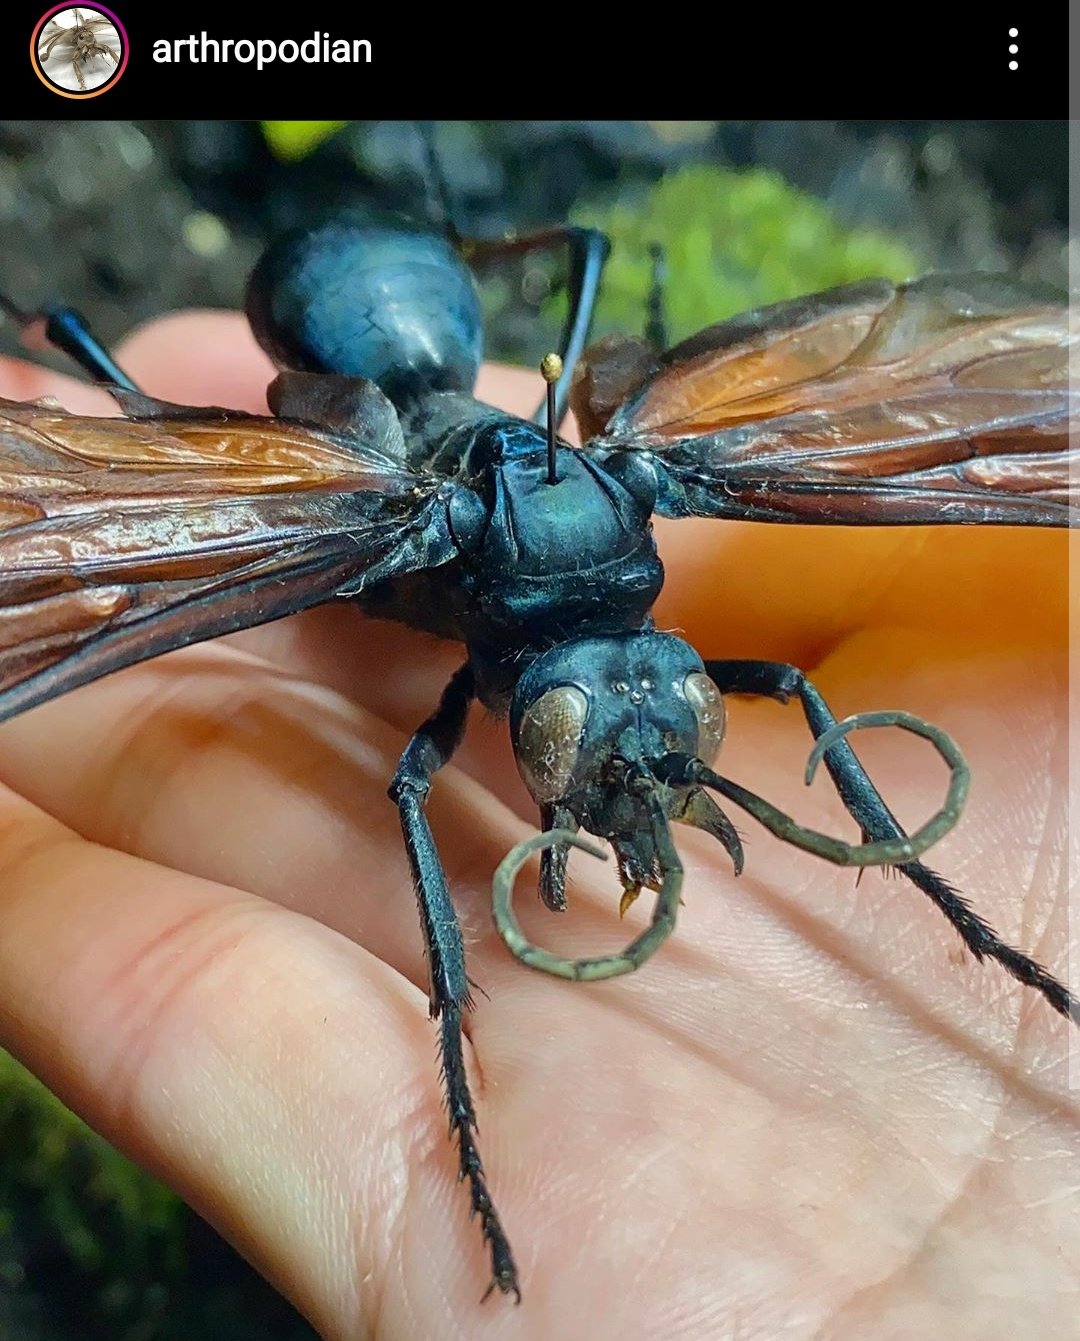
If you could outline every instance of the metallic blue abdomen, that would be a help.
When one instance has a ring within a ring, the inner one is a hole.
[[[428,391],[472,391],[482,356],[481,312],[469,271],[451,245],[441,237],[382,225],[335,223],[286,235],[263,256],[250,281],[246,311],[257,338],[279,367],[300,371],[355,375],[370,378],[398,405]]]

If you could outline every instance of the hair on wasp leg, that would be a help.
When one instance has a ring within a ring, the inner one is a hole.
[[[11,716],[110,672],[179,646],[337,600],[462,643],[466,660],[402,753],[390,787],[413,876],[458,1166],[489,1257],[492,1287],[517,1297],[520,1275],[482,1163],[465,1065],[462,1020],[471,1000],[464,939],[426,806],[435,775],[456,753],[473,699],[508,717],[516,762],[543,818],[540,897],[552,909],[565,905],[565,849],[579,829],[612,843],[623,893],[657,887],[657,910],[644,938],[608,960],[558,960],[564,977],[603,977],[637,968],[671,931],[682,876],[672,820],[706,830],[739,862],[731,826],[705,789],[720,792],[811,853],[892,861],[955,925],[976,957],[991,957],[1075,1019],[1075,1003],[1063,984],[992,932],[945,881],[920,864],[923,837],[903,833],[816,690],[795,667],[769,661],[707,662],[683,639],[656,632],[651,612],[664,578],[651,528],[652,516],[871,524],[964,521],[1060,527],[1073,516],[1059,474],[1067,465],[1067,402],[1054,373],[1066,340],[1062,313],[1017,287],[976,278],[856,285],[748,315],[638,363],[609,343],[586,354],[571,393],[568,366],[547,379],[545,413],[533,422],[480,403],[471,395],[482,350],[475,293],[456,244],[416,229],[338,223],[288,236],[255,269],[247,310],[257,337],[281,369],[271,391],[272,417],[173,405],[116,386],[124,416],[94,421],[43,405],[5,403],[1,447],[26,509],[4,533],[8,641],[0,650],[0,715]],[[799,698],[830,776],[866,841],[834,847],[713,769],[725,731],[724,694]],[[583,279],[574,292],[565,339],[584,339],[604,241],[557,229],[539,239],[578,248]],[[739,361],[768,369],[779,389],[758,421],[715,393]],[[106,354],[82,325],[72,350],[89,373],[110,382]],[[84,492],[75,566],[67,490],[75,461]],[[580,449],[557,436],[568,395],[586,432]],[[163,538],[156,487],[168,461],[171,531]],[[512,928],[507,866],[493,894],[503,925]],[[974,443],[979,469],[955,469],[954,452]],[[853,336],[872,324],[891,335],[876,346]],[[821,403],[810,424],[792,401],[809,395]],[[953,822],[962,802],[954,791],[944,816]],[[963,376],[961,394],[942,370]]]

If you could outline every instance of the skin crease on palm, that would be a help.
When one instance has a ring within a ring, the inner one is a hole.
[[[416,908],[387,784],[407,736],[431,710],[462,649],[332,607],[140,665],[26,714],[0,727],[0,1040],[113,1142],[175,1187],[332,1339],[658,1338],[1071,1338],[1080,1312],[1080,1069],[1075,1032],[1035,994],[967,956],[942,916],[906,881],[871,870],[861,880],[783,845],[735,811],[748,859],[739,881],[716,840],[680,826],[675,833],[687,870],[679,928],[659,954],[633,976],[591,986],[561,983],[516,965],[497,938],[488,913],[490,877],[501,855],[536,827],[536,812],[516,774],[505,726],[474,709],[460,759],[436,779],[429,809],[466,934],[477,1004],[467,1023],[482,1154],[521,1272],[525,1302],[479,1301],[489,1268],[446,1135]],[[669,573],[657,625],[679,630],[706,656],[780,658],[803,665],[838,712],[904,707],[950,730],[970,761],[973,791],[961,823],[929,857],[1003,934],[1059,974],[1078,983],[1077,919],[1067,912],[1067,537],[999,528],[844,529],[662,521],[656,528]],[[176,401],[261,408],[270,368],[234,313],[176,315],[134,334],[118,358],[149,392]],[[720,770],[821,829],[856,837],[824,775],[807,791],[800,778],[811,741],[797,706],[733,700]],[[523,876],[516,903],[529,936],[564,953],[591,954],[621,946],[648,916],[644,897],[620,926],[615,871],[576,854],[567,916],[544,913]],[[873,731],[856,741],[888,803],[911,826],[933,813],[946,775],[925,741]],[[110,412],[101,392],[11,361],[0,366],[0,390],[21,399],[52,392],[71,408]],[[538,375],[485,368],[480,395],[523,413],[536,401]]]

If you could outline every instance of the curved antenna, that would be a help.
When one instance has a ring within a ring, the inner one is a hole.
[[[944,805],[930,820],[910,836],[853,844],[803,826],[762,798],[708,768],[701,761],[683,756],[667,756],[656,769],[661,780],[674,785],[697,783],[708,787],[738,804],[780,839],[837,865],[857,867],[902,865],[917,858],[956,825],[966,801],[970,779],[969,768],[955,743],[946,732],[911,714],[897,710],[856,714],[834,724],[817,739],[808,760],[805,777],[808,786],[812,781],[818,765],[829,749],[855,729],[896,726],[931,741],[950,768],[951,778]]]
[[[560,978],[578,981],[596,981],[633,972],[657,951],[674,929],[681,891],[683,871],[672,843],[666,819],[654,795],[646,793],[643,798],[648,806],[662,880],[649,926],[620,952],[598,957],[571,959],[556,955],[530,942],[523,933],[512,907],[513,886],[517,875],[531,853],[559,844],[573,845],[600,859],[607,859],[603,850],[581,838],[570,829],[553,829],[533,836],[516,845],[501,861],[493,879],[492,908],[494,921],[501,937],[514,956],[527,966]]]

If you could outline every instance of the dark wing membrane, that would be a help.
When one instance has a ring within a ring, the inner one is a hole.
[[[434,478],[416,474],[377,450],[276,420],[215,411],[162,420],[83,418],[46,403],[20,404],[0,399],[0,720],[123,666],[186,644],[269,621],[336,596],[350,595],[390,575],[447,561],[453,550]]]
[[[583,420],[598,432],[587,445],[591,451],[647,450],[655,456],[661,480],[657,511],[670,516],[698,515],[762,520],[876,524],[919,523],[1001,523],[1065,526],[1078,520],[1074,480],[1080,457],[1070,446],[1069,364],[1077,352],[1064,303],[995,275],[932,276],[901,286],[875,280],[767,308],[712,327],[666,353],[599,428],[604,396],[625,374],[630,358],[620,346],[585,365],[580,379]]]

